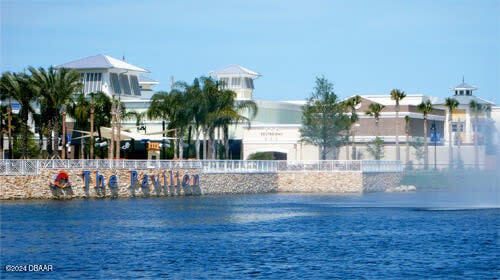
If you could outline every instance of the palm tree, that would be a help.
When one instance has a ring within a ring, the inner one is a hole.
[[[109,127],[111,124],[111,113],[113,104],[111,98],[103,92],[98,92],[96,93],[90,93],[90,105],[91,113],[90,117],[91,125],[90,123],[91,129],[90,128],[91,136],[91,153],[90,157],[93,158],[93,143],[94,125],[98,133],[100,141],[102,141],[102,137],[100,133],[100,127]],[[100,158],[104,158],[104,149],[100,147]],[[110,149],[110,147],[107,148]]]
[[[476,169],[479,169],[479,150],[478,152],[479,146],[478,144],[479,140],[478,130],[479,122],[479,114],[486,110],[486,106],[485,106],[474,100],[473,100],[469,103],[469,107],[474,116],[473,127],[473,131],[474,153],[474,164]]]
[[[354,133],[355,133],[352,129],[351,131],[352,126],[358,121],[359,117],[356,112],[360,103],[361,103],[361,98],[359,95],[355,95],[357,96],[352,97],[347,100],[345,104],[347,109],[350,110],[351,115],[350,116],[351,125],[349,129],[348,134],[350,136],[352,132],[352,139],[351,143],[352,147],[352,155],[353,155],[352,159],[355,159],[356,150],[355,149],[355,137]],[[346,144],[346,159],[349,159],[349,154],[348,147]]]
[[[374,117],[377,131],[377,138],[379,135],[379,120],[381,115],[381,111],[386,107],[384,105],[377,103],[373,103],[369,104],[369,110],[364,113],[367,115],[372,116]]]
[[[176,129],[178,139],[174,141],[179,141],[178,146],[179,158],[182,160],[184,156],[184,136],[186,129],[191,123],[193,117],[190,104],[197,102],[189,99],[190,96],[186,93],[189,89],[189,85],[184,82],[176,82],[170,94],[172,97],[172,103],[170,109],[170,118],[169,129]]]
[[[409,144],[410,126],[410,118],[407,114],[405,117],[405,126],[406,144],[406,165],[408,168],[409,162],[409,157],[410,159],[409,153],[410,155]]]
[[[428,167],[428,143],[427,130],[427,126],[428,114],[433,110],[433,106],[430,100],[428,99],[424,102],[422,102],[417,106],[417,110],[423,113],[424,123],[424,167],[427,171]]]
[[[195,132],[195,146],[196,159],[200,159],[200,134],[206,118],[207,112],[208,114],[207,108],[206,95],[204,94],[205,90],[202,89],[200,85],[200,79],[205,86],[206,77],[202,77],[199,79],[197,78],[194,80],[192,85],[187,89],[188,100],[194,101],[196,102],[190,102],[194,128]],[[206,146],[205,143],[207,141],[204,141],[204,146]]]
[[[449,156],[449,169],[453,168],[454,164],[453,162],[454,160],[453,156],[452,139],[452,126],[453,112],[459,105],[459,101],[454,98],[450,98],[450,97],[445,99],[445,105],[448,109],[448,126]]]
[[[29,127],[28,128],[29,113],[34,114],[35,113],[34,109],[32,105],[37,99],[37,95],[35,90],[31,87],[28,75],[21,73],[17,74],[13,74],[6,72],[2,78],[3,80],[3,88],[10,92],[10,96],[14,98],[18,102],[20,106],[20,114],[22,121],[22,145],[21,158],[27,158],[28,154],[28,137]]]
[[[395,132],[396,136],[395,140],[396,144],[396,160],[400,161],[400,157],[399,136],[399,120],[400,102],[402,99],[406,97],[406,93],[403,91],[398,90],[400,89],[394,89],[390,92],[391,98],[391,99],[395,101],[396,105],[395,107],[396,113],[396,118],[395,127],[396,125]]]
[[[228,116],[221,118],[221,125],[223,129],[223,133],[225,152],[225,159],[229,159],[229,135],[228,131],[229,125],[236,125],[239,123],[245,123],[249,128],[252,119],[254,119],[258,111],[258,108],[255,102],[251,100],[243,100],[235,101],[234,99],[236,95],[234,94],[227,94],[229,99],[226,101]]]
[[[84,93],[80,93],[76,98],[74,103],[67,107],[68,113],[75,121],[75,127],[82,130],[88,130],[89,126],[90,111],[89,110],[90,106],[90,102],[86,97]],[[82,145],[81,146],[81,152],[80,157],[81,159],[85,158],[83,150],[84,145],[83,144],[83,135],[81,141]],[[92,139],[91,135],[88,136]]]
[[[148,119],[161,119],[163,124],[162,131],[166,130],[165,124],[170,120],[172,115],[171,108],[173,107],[174,101],[172,97],[169,93],[164,91],[160,91],[153,95],[151,99],[151,104],[148,109],[147,114]],[[164,151],[164,145],[163,148]]]
[[[41,67],[37,69],[33,67],[29,67],[32,77],[31,76],[32,82],[41,98],[41,114],[48,120],[46,125],[48,130],[47,147],[48,156],[53,157],[58,155],[53,150],[53,136],[58,136],[59,133],[61,110],[64,110],[64,106],[71,103],[73,95],[79,91],[82,86],[80,74],[73,70],[62,68],[57,70],[50,66],[47,70]],[[64,147],[66,135],[62,136],[63,145]],[[63,148],[63,158],[64,156],[64,150]]]
[[[11,91],[8,86],[7,78],[8,72],[4,72],[0,80],[0,100],[3,100],[8,99],[8,104],[6,108],[7,119],[7,123],[8,145],[8,151],[9,157],[12,157],[12,107],[11,105],[12,95]],[[2,132],[2,140],[1,138],[2,146],[2,158],[4,157],[3,142],[3,130]]]

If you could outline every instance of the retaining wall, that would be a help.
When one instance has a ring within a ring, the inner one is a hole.
[[[62,189],[48,186],[58,170],[41,170],[40,175],[6,176],[0,176],[0,199],[60,199],[83,198],[114,198],[147,197],[182,196],[191,195],[250,194],[260,193],[279,192],[310,193],[355,193],[383,191],[389,188],[398,186],[403,175],[399,173],[328,172],[268,173],[220,173],[202,174],[200,169],[153,170],[137,170],[135,183],[131,185],[131,172],[127,170],[97,170],[98,174],[103,176],[104,184],[96,184],[96,170],[90,170],[87,180],[87,185],[81,169],[65,170],[70,177],[71,187]],[[117,175],[117,184],[110,183],[111,175]],[[199,183],[194,181],[195,175],[199,175]],[[185,174],[189,174],[189,180],[184,182]]]

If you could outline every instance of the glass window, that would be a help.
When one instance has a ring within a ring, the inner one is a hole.
[[[112,88],[114,93],[116,94],[120,94],[121,93],[120,82],[119,84],[118,74],[114,73],[110,73],[110,77],[111,85]]]
[[[231,81],[231,87],[236,88],[242,87],[241,86],[241,79],[238,77],[233,77]]]
[[[133,75],[131,75],[130,78],[130,83],[132,88],[133,94],[139,96],[141,93],[141,87],[139,85],[137,76]]]
[[[123,93],[127,95],[131,95],[131,90],[129,81],[128,76],[124,74],[120,74],[120,83],[122,90]]]
[[[457,132],[457,124],[452,124],[452,132]]]
[[[222,78],[219,80],[222,88],[227,88],[229,85],[229,78]]]
[[[253,80],[250,78],[247,77],[245,78],[244,79],[245,84],[244,87],[249,89],[253,89]]]

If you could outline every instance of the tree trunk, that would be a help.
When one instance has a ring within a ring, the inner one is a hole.
[[[10,101],[10,97],[9,99],[9,103],[7,108],[8,120],[8,147],[9,159],[11,159],[13,158],[12,151],[12,123],[11,125],[12,117],[12,109]],[[3,139],[2,140],[3,142]]]
[[[428,147],[427,130],[427,117],[424,117],[424,169],[427,170],[428,168]]]
[[[474,118],[474,134],[473,138],[474,144],[474,165],[476,170],[480,169],[479,168],[479,150],[478,139],[479,141],[477,130],[478,132],[478,114],[476,111]]]
[[[203,129],[203,134],[204,138],[203,143],[203,159],[207,159],[208,158],[207,153],[208,155],[208,141],[207,143],[208,139],[208,133],[206,129]]]
[[[176,160],[178,159],[178,139],[177,130],[174,130],[174,154],[173,159]]]
[[[190,156],[191,139],[192,135],[192,125],[190,125],[188,129],[188,137],[187,142],[188,144],[186,152],[186,158],[189,158]]]
[[[115,116],[116,126],[115,147],[115,157],[116,159],[120,159],[120,151],[121,145],[120,147],[121,137],[121,106],[119,100],[116,106],[116,112]]]
[[[215,133],[215,128],[209,128],[208,137],[209,137],[208,146],[208,151],[207,151],[209,154],[208,158],[213,160],[214,159],[216,158],[216,152]]]
[[[113,101],[112,107],[111,118],[111,132],[109,144],[108,149],[108,159],[113,159],[114,157],[114,149],[115,131],[115,120],[116,108]]]
[[[229,141],[228,130],[228,126],[226,125],[223,130],[224,140],[225,154],[225,158],[226,160],[229,159]]]
[[[94,120],[94,112],[95,110],[93,102],[90,105],[90,159],[94,159]]]
[[[199,128],[195,128],[195,145],[196,159],[199,160],[200,158],[200,130]]]
[[[26,126],[23,128],[22,141],[23,142],[22,149],[22,157],[23,159],[27,159],[28,157],[28,117],[29,119],[28,113],[27,111],[23,111],[22,117],[23,121],[23,125]]]
[[[184,128],[180,128],[179,131],[179,148],[179,159],[182,160],[183,160],[184,154],[183,156],[184,151],[184,147],[183,149],[184,143]]]
[[[66,128],[65,124],[66,122],[66,110],[64,105],[63,104],[62,113],[62,145],[61,158],[64,159],[66,158]]]
[[[397,105],[396,108],[396,127],[395,132],[396,154],[396,160],[399,161],[400,161],[400,154],[399,137],[399,105]]]
[[[453,159],[452,137],[452,112],[450,109],[449,117],[448,130],[449,148],[449,169],[453,169],[454,163],[453,164],[454,158]]]

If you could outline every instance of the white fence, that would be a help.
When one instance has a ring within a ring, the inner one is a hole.
[[[178,169],[200,169],[204,173],[255,173],[328,172],[337,172],[341,171],[356,172],[403,172],[403,166],[400,161],[341,161],[337,160],[321,161],[263,161],[241,160],[149,160],[56,160],[0,160],[0,175],[35,175],[40,174],[41,170],[50,169],[111,169],[115,170],[142,169],[163,169],[167,170]]]

